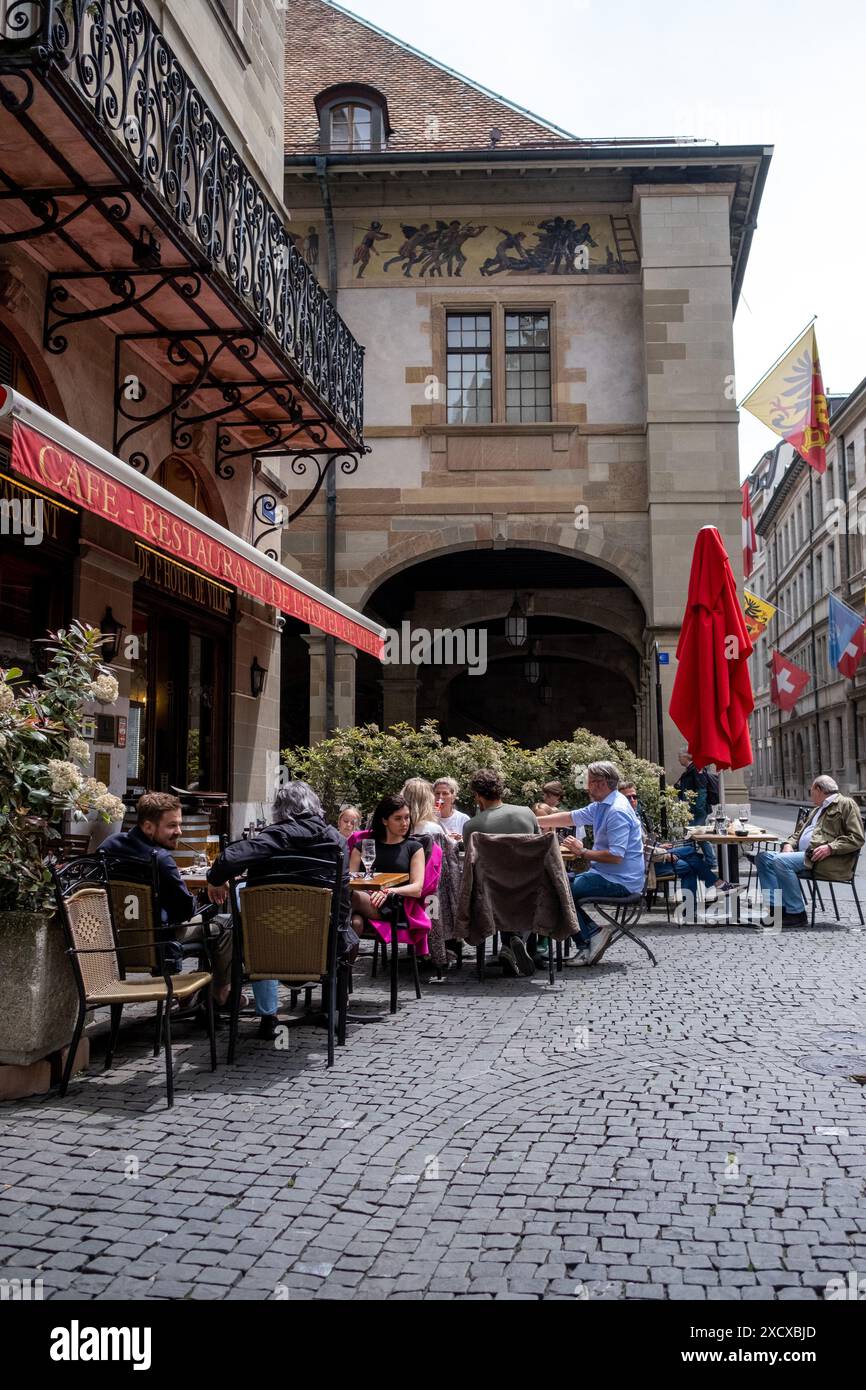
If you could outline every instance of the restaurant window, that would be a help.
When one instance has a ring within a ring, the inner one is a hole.
[[[447,418],[449,423],[490,423],[492,415],[491,314],[476,314],[448,313],[447,318]]]
[[[131,670],[127,738],[127,780],[129,785],[139,788],[146,787],[147,775],[147,712],[148,690],[148,663],[149,651],[147,614],[137,609],[133,611],[131,636],[134,640],[127,644]]]
[[[505,314],[506,419],[510,422],[525,421],[549,421],[551,416],[550,353],[550,325],[548,312],[518,312]]]

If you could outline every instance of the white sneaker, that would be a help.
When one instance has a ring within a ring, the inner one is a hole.
[[[586,964],[591,965],[597,962],[608,947],[613,934],[613,928],[605,927],[600,929],[591,938],[586,956]]]

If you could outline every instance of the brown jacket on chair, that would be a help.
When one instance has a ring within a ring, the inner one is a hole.
[[[811,839],[810,849],[829,844],[832,851],[831,855],[814,865],[807,854],[806,869],[814,868],[816,878],[836,882],[850,880],[858,855],[864,844],[864,831],[859,808],[852,798],[839,794],[822,813],[819,818]],[[809,816],[800,816],[793,834],[787,842],[794,851],[798,849],[800,836]]]
[[[473,945],[478,945],[497,931],[524,935],[533,932],[561,940],[578,932],[579,926],[559,844],[555,836],[524,834],[499,835],[473,831],[467,846],[457,912],[456,935]]]

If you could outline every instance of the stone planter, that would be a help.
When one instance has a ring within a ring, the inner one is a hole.
[[[77,1015],[78,999],[71,962],[65,952],[65,941],[60,921],[53,914],[18,911],[0,912],[0,1063],[26,1066],[69,1044]]]

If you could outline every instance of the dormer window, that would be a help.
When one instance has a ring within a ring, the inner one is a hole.
[[[372,149],[373,110],[368,106],[352,103],[331,107],[330,116],[329,147],[331,151],[368,151]]]
[[[384,149],[390,132],[386,98],[374,88],[361,84],[341,84],[325,91],[315,99],[320,125],[320,141],[323,149],[336,153],[368,152]]]

